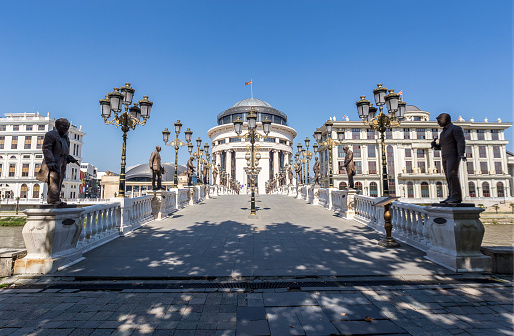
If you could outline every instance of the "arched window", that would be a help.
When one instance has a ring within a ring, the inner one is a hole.
[[[360,182],[356,182],[355,185],[355,189],[363,191],[362,190],[362,183]]]
[[[39,184],[35,184],[33,187],[33,193],[32,198],[39,198],[40,187]]]
[[[502,182],[498,182],[497,185],[497,197],[505,197],[505,195],[504,186]]]
[[[490,190],[489,183],[487,182],[483,182],[482,187],[482,196],[485,197],[490,197]]]
[[[26,184],[22,184],[21,187],[20,194],[20,198],[27,198],[27,193],[28,189]]]
[[[407,194],[408,198],[414,198],[414,193],[413,182],[408,182],[407,185]]]
[[[391,177],[395,175],[394,162],[394,154],[393,147],[390,145],[388,145],[386,151],[387,163],[387,167],[388,175]]]
[[[373,197],[378,197],[378,186],[376,182],[371,182],[370,185],[370,196]]]
[[[436,184],[436,188],[437,196],[438,198],[443,197],[443,189],[442,182],[437,182]]]
[[[395,181],[394,177],[389,179],[388,178],[389,194],[391,196],[396,196],[396,192]]]
[[[343,181],[344,182],[340,182],[339,186],[339,190],[343,190],[347,189],[347,183]]]
[[[427,182],[422,182],[421,185],[421,197],[424,198],[429,198],[430,194],[429,193],[429,186]]]
[[[474,182],[470,182],[468,183],[469,195],[471,197],[477,197],[476,192],[476,190]]]

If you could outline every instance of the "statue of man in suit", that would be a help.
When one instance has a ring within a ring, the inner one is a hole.
[[[161,157],[159,153],[161,151],[161,147],[160,146],[156,146],[156,150],[152,153],[149,162],[150,169],[152,170],[152,186],[153,190],[160,189],[162,189],[162,178],[163,168],[161,165]],[[157,181],[157,187],[156,184],[156,179]]]
[[[291,186],[293,184],[293,180],[294,176],[293,175],[293,171],[291,166],[290,165],[288,171],[288,175],[290,182]]]
[[[449,197],[440,203],[462,203],[462,193],[458,173],[460,161],[466,161],[465,152],[465,138],[462,128],[453,124],[450,115],[446,113],[441,113],[436,119],[440,127],[444,127],[440,135],[439,144],[436,143],[437,135],[434,139],[431,144],[432,149],[441,150],[442,154],[442,163],[449,190]]]
[[[208,170],[209,168],[207,164],[205,163],[204,162],[202,175],[203,179],[203,184],[207,184],[208,178]]]
[[[356,172],[353,159],[353,153],[346,144],[344,147],[343,145],[343,151],[345,152],[345,156],[344,167],[346,167],[346,171],[348,176],[348,184],[350,189],[354,189],[354,182],[353,177],[356,173]]]
[[[35,178],[48,184],[47,203],[54,205],[65,205],[66,203],[60,200],[61,190],[66,171],[66,167],[69,162],[78,164],[78,161],[69,154],[70,148],[70,141],[67,134],[70,126],[69,120],[62,118],[55,120],[55,129],[46,133],[43,142],[42,149],[44,157],[42,167]]]
[[[296,172],[298,175],[298,181],[300,185],[303,184],[303,180],[302,169],[303,171],[302,164],[300,163],[297,164]]]
[[[319,185],[320,171],[320,165],[317,155],[315,158],[315,164],[313,165],[314,177],[314,183],[315,185]]]
[[[212,175],[213,181],[212,180],[213,185],[216,185],[216,181],[218,173],[216,166],[214,166],[212,171]]]
[[[193,162],[195,158],[191,157],[190,158],[188,161],[186,166],[187,170],[188,182],[188,186],[191,186],[192,184],[192,178],[195,172],[195,167]]]

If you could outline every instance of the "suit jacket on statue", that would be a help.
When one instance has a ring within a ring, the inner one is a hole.
[[[46,133],[43,142],[42,149],[44,157],[42,167],[36,177],[40,181],[48,183],[49,179],[49,171],[47,163],[55,163],[58,170],[61,174],[61,179],[64,178],[67,164],[74,161],[74,159],[70,157],[69,153],[70,147],[70,141],[67,134],[62,138],[55,129]]]
[[[442,157],[457,156],[464,156],[465,152],[465,139],[462,128],[451,123],[444,128],[439,137],[439,145],[435,148],[441,150]]]
[[[353,175],[356,173],[353,158],[353,152],[350,150],[349,149],[346,153],[345,157],[344,166],[346,167],[347,173],[348,175],[352,174]]]
[[[161,158],[159,153],[156,149],[156,151],[152,152],[149,163],[150,169],[157,171],[161,170]]]

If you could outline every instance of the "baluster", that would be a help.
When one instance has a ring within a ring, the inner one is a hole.
[[[421,212],[418,209],[417,212],[417,220],[416,231],[417,239],[419,242],[423,242],[423,221]]]
[[[97,223],[97,211],[93,211],[91,215],[91,228],[92,233],[91,238],[95,238],[96,240],[96,236],[98,232]]]
[[[86,237],[86,230],[84,222],[84,218],[85,219],[83,214],[81,214],[81,216],[79,218],[79,225],[83,226],[82,227],[81,233],[79,239],[79,244],[82,244]]]
[[[406,209],[406,220],[407,218],[406,225],[407,237],[410,238],[412,237],[412,220],[411,213],[410,209]]]
[[[91,218],[91,214],[89,211],[86,215],[85,235],[86,240],[87,239],[90,239],[93,233],[92,232]]]
[[[401,237],[403,237],[405,233],[405,209],[399,207],[398,210],[398,214],[399,218],[397,222],[398,224],[398,235]]]
[[[417,233],[418,215],[417,211],[413,210],[411,210],[411,217],[412,215],[411,222],[411,238],[415,241],[417,241],[418,240]]]
[[[427,247],[429,246],[429,241],[427,225],[426,226],[427,221],[427,217],[426,213],[422,212],[421,213],[421,241],[424,246]]]

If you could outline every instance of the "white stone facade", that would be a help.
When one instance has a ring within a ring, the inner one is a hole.
[[[287,117],[281,112],[272,108],[269,104],[258,99],[249,98],[237,103],[232,108],[221,113],[218,117],[218,125],[212,128],[207,132],[212,144],[212,151],[216,164],[221,164],[221,169],[227,172],[244,186],[241,192],[249,192],[249,179],[245,169],[248,165],[244,155],[250,152],[251,143],[242,137],[238,137],[235,132],[231,117],[236,113],[243,115],[240,120],[245,120],[245,113],[253,106],[258,113],[257,130],[259,134],[264,135],[261,122],[261,115],[269,115],[276,119],[272,119],[271,130],[266,139],[260,139],[256,142],[257,150],[261,155],[258,167],[259,172],[256,181],[256,193],[265,194],[265,184],[271,176],[279,172],[286,164],[290,165],[292,161],[293,147],[293,141],[297,134],[295,130],[287,125]],[[248,132],[247,122],[244,122],[242,136]],[[219,184],[219,173],[216,183]]]
[[[448,191],[442,167],[440,152],[431,149],[431,140],[442,131],[435,120],[429,120],[430,113],[408,105],[405,119],[400,126],[387,131],[385,141],[390,191],[392,195],[400,196],[403,200],[446,197]],[[466,138],[466,151],[467,161],[460,164],[460,179],[463,190],[463,197],[468,199],[491,198],[503,198],[512,196],[512,165],[514,161],[506,148],[508,142],[503,131],[513,125],[503,122],[499,119],[495,122],[478,122],[473,120],[467,121],[453,116],[453,123],[463,128]],[[368,196],[381,195],[382,152],[378,132],[373,132],[360,120],[353,121],[343,120],[334,122],[332,138],[336,139],[336,131],[340,128],[345,131],[345,143],[353,151],[357,174],[353,177],[357,188],[362,190],[362,194]],[[347,176],[342,166],[345,157],[341,145],[332,149],[334,187],[346,188]],[[322,184],[328,187],[328,150],[320,147]],[[321,130],[326,132],[323,125]]]
[[[46,200],[47,185],[37,180],[35,176],[41,167],[43,159],[42,146],[45,133],[53,129],[56,121],[48,115],[44,116],[37,113],[7,113],[0,121],[0,197],[38,199]],[[61,197],[66,199],[79,197],[80,175],[80,167],[75,164],[68,164]],[[80,162],[84,133],[81,127],[71,124],[68,135],[70,139],[70,154]]]

